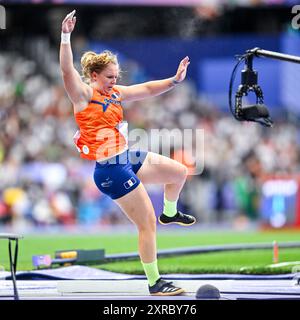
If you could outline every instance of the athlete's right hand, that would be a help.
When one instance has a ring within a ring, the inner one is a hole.
[[[74,10],[66,16],[62,23],[62,32],[65,33],[71,33],[73,30],[75,26],[76,22],[76,17],[74,17],[76,10]]]

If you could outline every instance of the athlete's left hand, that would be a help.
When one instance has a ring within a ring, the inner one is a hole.
[[[180,63],[178,67],[177,72],[174,78],[178,82],[180,82],[184,80],[186,76],[188,66],[190,63],[189,57],[187,55]]]

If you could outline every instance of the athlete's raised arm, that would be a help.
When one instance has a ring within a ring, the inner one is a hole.
[[[181,82],[185,79],[187,71],[188,65],[190,64],[189,57],[185,57],[179,64],[176,74],[174,77],[169,78],[161,80],[151,81],[139,84],[128,86],[116,86],[120,89],[122,96],[122,101],[129,101],[140,100],[151,97],[156,96],[168,91]]]
[[[62,23],[62,29],[60,51],[60,66],[64,83],[64,85],[70,99],[74,105],[75,111],[80,111],[88,102],[91,99],[93,90],[90,86],[83,82],[78,72],[75,68],[73,64],[73,56],[71,47],[70,38],[71,34],[74,29],[76,23],[75,10],[66,16]]]

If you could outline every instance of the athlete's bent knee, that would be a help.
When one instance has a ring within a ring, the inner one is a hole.
[[[184,165],[180,163],[178,163],[177,172],[177,178],[179,182],[180,180],[180,182],[186,179],[188,175],[188,168]]]
[[[155,214],[154,212],[150,214],[146,214],[144,218],[141,222],[137,224],[137,226],[140,232],[142,231],[145,232],[155,232],[156,230],[156,219]]]

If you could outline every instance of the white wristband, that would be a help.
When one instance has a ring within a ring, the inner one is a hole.
[[[70,43],[70,39],[71,33],[63,33],[62,31],[61,36],[61,43],[64,44],[68,44]]]

